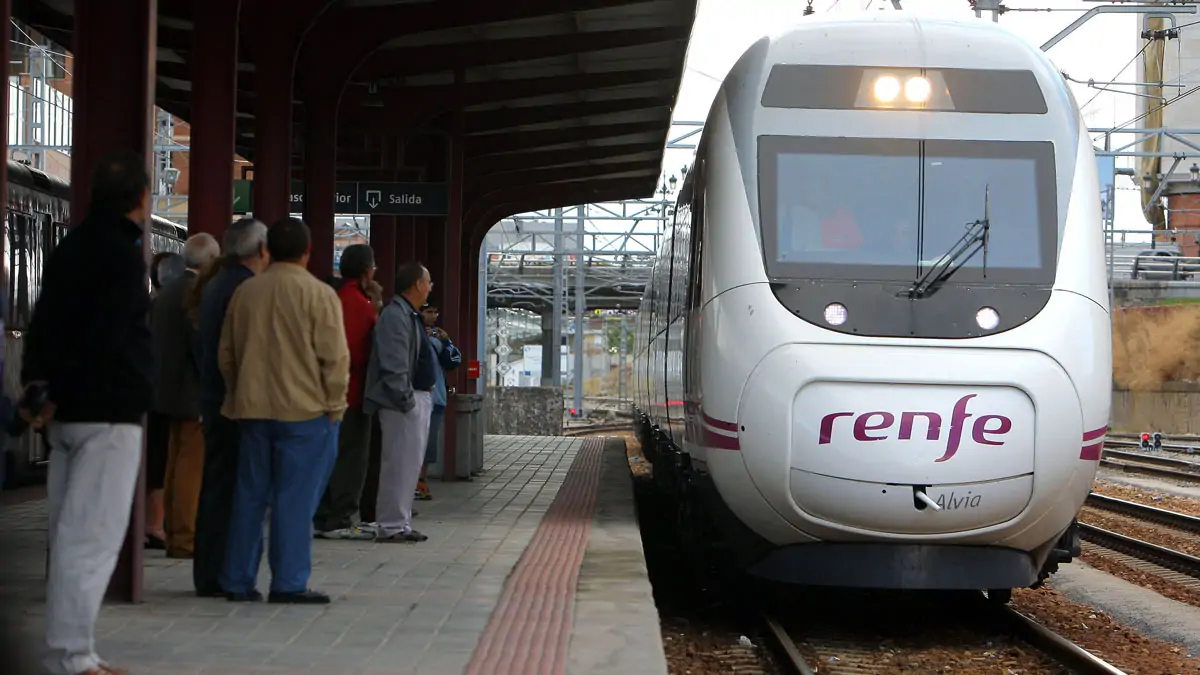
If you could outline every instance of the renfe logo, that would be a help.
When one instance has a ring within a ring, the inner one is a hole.
[[[879,432],[892,429],[897,415],[884,411],[874,411],[860,414],[853,422],[853,436],[855,441],[862,442],[880,441],[889,438],[887,434],[873,435],[868,432]],[[994,440],[998,436],[1004,436],[1012,429],[1011,418],[999,415],[984,415],[976,418],[972,426],[971,437],[974,442],[981,445],[999,446],[1004,444],[1004,440]],[[942,462],[950,459],[957,453],[967,419],[973,415],[966,411],[969,400],[978,395],[972,394],[961,397],[955,404],[951,416],[951,422],[944,455],[934,462]],[[919,417],[927,419],[926,441],[941,440],[942,417],[936,412],[902,412],[897,440],[911,440],[914,422]],[[842,417],[854,417],[855,412],[838,412],[826,415],[821,421],[819,444],[830,444],[833,435],[835,420]]]

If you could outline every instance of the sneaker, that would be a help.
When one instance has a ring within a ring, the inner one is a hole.
[[[358,529],[369,532],[373,533],[377,533],[379,529],[379,524],[376,522],[359,522],[354,526]]]
[[[368,530],[354,526],[349,527],[316,532],[315,537],[317,538],[337,540],[371,540],[375,538],[375,530]]]
[[[432,499],[432,495],[430,494],[428,486],[424,480],[418,482],[417,488],[415,492],[415,499],[423,501],[427,501]]]
[[[387,537],[376,537],[375,541],[382,543],[414,543],[423,542],[428,540],[427,536],[415,530],[397,533]]]

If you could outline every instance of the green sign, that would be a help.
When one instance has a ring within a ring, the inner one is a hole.
[[[442,216],[448,214],[449,198],[448,183],[339,182],[335,185],[334,212],[339,215],[399,215]],[[234,214],[244,214],[253,211],[252,180],[234,180]],[[289,203],[294,212],[302,212],[304,203],[304,186],[302,181],[292,181]]]

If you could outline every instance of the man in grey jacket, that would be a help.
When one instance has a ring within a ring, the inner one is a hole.
[[[194,348],[194,326],[184,306],[185,299],[197,280],[199,270],[220,256],[220,246],[212,235],[200,232],[187,240],[182,254],[187,272],[165,284],[155,300],[151,313],[151,328],[155,351],[155,400],[153,410],[169,419],[169,437],[165,479],[166,546],[168,558],[192,558],[194,553],[195,524],[204,463],[204,442],[200,421],[199,388],[199,358]]]
[[[419,542],[427,540],[426,536],[412,529],[412,505],[427,442],[432,404],[432,390],[436,383],[436,357],[426,335],[418,309],[426,302],[433,285],[428,270],[418,262],[409,262],[398,268],[395,287],[398,293],[380,315],[373,334],[373,347],[368,365],[363,410],[368,415],[378,412],[381,431],[381,462],[376,511],[378,520],[376,542]]]

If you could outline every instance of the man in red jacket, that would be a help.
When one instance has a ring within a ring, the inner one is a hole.
[[[351,358],[349,388],[347,394],[348,407],[340,429],[338,454],[334,469],[314,519],[315,536],[328,539],[370,540],[374,538],[374,530],[354,522],[359,507],[368,468],[371,422],[371,417],[363,412],[362,405],[365,378],[377,313],[367,290],[373,285],[375,262],[372,249],[364,243],[348,246],[342,253],[339,268],[343,281],[338,293],[342,304],[345,329]]]

